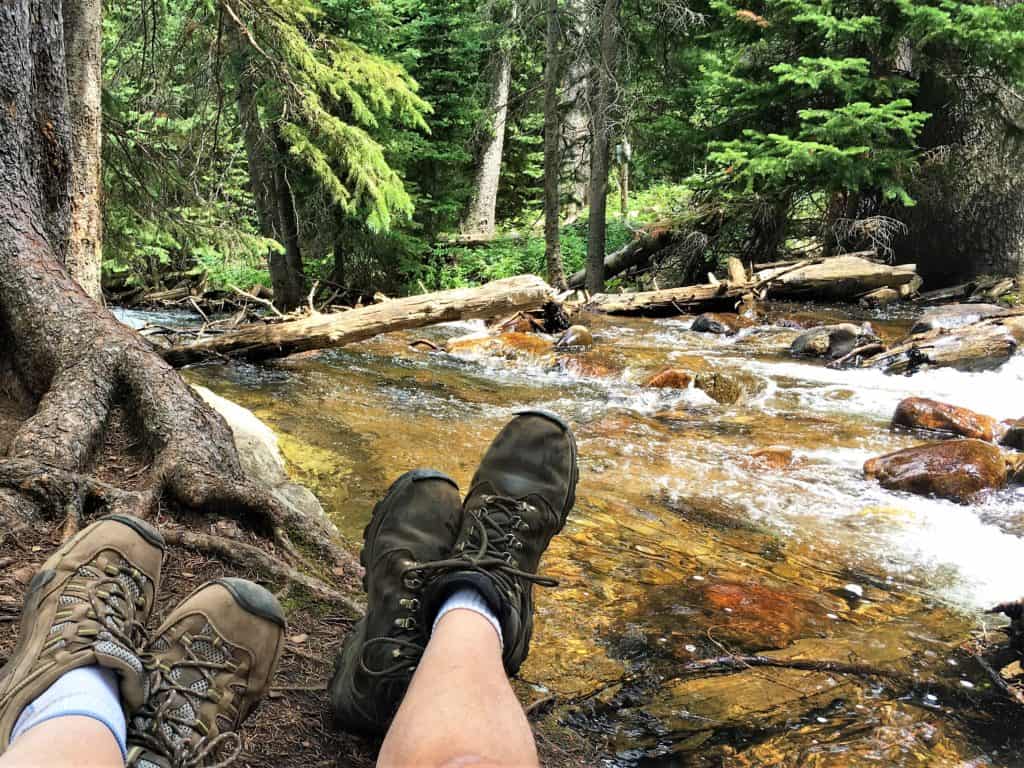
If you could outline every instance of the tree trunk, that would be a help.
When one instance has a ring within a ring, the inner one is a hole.
[[[562,291],[567,287],[560,248],[560,125],[559,104],[560,36],[558,13],[558,0],[547,0],[547,10],[544,117],[544,211],[545,253],[549,283]]]
[[[251,72],[242,72],[237,96],[239,116],[246,148],[250,186],[254,199],[259,227],[261,235],[282,244],[284,251],[273,249],[268,252],[268,268],[273,289],[275,306],[282,311],[289,311],[301,305],[305,298],[302,261],[294,203],[284,170],[284,157],[277,142],[271,143],[260,121]]]
[[[176,366],[215,358],[230,356],[256,360],[281,357],[305,351],[342,346],[384,333],[420,327],[443,322],[502,316],[540,308],[551,300],[552,289],[541,279],[531,274],[491,282],[479,288],[467,288],[410,296],[340,313],[315,315],[281,323],[255,324],[188,344],[173,347],[163,352],[164,358]]]
[[[632,149],[627,137],[624,135],[622,141],[618,158],[619,172],[620,212],[621,216],[625,219],[628,214],[628,206],[630,183],[630,165]]]
[[[609,146],[610,142],[609,115],[613,98],[614,79],[618,48],[618,14],[621,0],[605,0],[600,8],[600,15],[595,24],[595,36],[600,39],[598,60],[597,87],[592,103],[591,120],[591,155],[589,199],[590,205],[588,236],[586,289],[593,294],[601,293],[604,289],[604,263],[606,240],[607,195],[609,168]]]
[[[512,56],[511,51],[505,44],[499,42],[495,58],[495,79],[488,110],[491,121],[481,151],[470,206],[462,227],[462,233],[487,237],[493,236],[496,225],[496,209],[506,128],[511,79]],[[512,18],[516,17],[516,8],[513,4]]]
[[[666,229],[658,229],[652,234],[644,233],[620,249],[608,255],[604,260],[604,272],[606,279],[615,276],[633,267],[645,264],[659,251],[676,241],[680,233],[674,230]],[[581,270],[572,274],[568,281],[568,288],[581,288],[585,286],[586,280],[586,270]]]
[[[101,60],[102,0],[67,0],[64,4],[64,34],[71,135],[70,181],[71,191],[70,230],[65,265],[70,274],[90,297],[98,301],[102,299],[101,278],[102,255],[101,172],[101,91],[102,87]]]
[[[566,4],[566,51],[562,85],[563,96],[561,132],[562,150],[562,175],[568,182],[568,202],[565,213],[569,220],[574,220],[588,203],[590,172],[590,122],[588,105],[591,76],[591,61],[588,44],[586,3],[581,0],[569,0]]]
[[[25,417],[14,429],[0,466],[0,533],[16,532],[32,518],[68,519],[70,524],[101,508],[145,517],[178,509],[235,515],[269,535],[298,558],[285,528],[298,532],[320,551],[341,562],[352,562],[324,525],[282,505],[265,486],[243,474],[230,429],[144,341],[86,295],[59,263],[65,255],[70,215],[70,142],[61,4],[48,0],[11,0],[0,13],[0,90],[7,102],[0,112],[0,412],[13,400]],[[116,479],[130,488],[95,479],[100,449],[118,418],[125,418],[132,435],[124,451],[137,447],[145,471],[134,477]]]
[[[994,79],[971,76],[948,80],[932,75],[922,80],[914,107],[932,113],[918,141],[927,155],[909,190],[918,203],[913,207],[899,209],[891,214],[907,223],[908,233],[895,242],[899,259],[917,262],[927,284],[938,287],[961,282],[978,275],[993,274],[1024,278],[1024,198],[1019,187],[1023,170],[1018,137],[1022,109],[1009,90]]]
[[[916,265],[899,265],[891,267],[861,257],[875,253],[850,254],[828,258],[815,262],[808,262],[760,271],[754,275],[759,285],[764,285],[773,298],[855,301],[863,295],[881,288],[899,289],[900,286],[911,283],[917,276]]]

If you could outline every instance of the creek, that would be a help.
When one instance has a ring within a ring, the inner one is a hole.
[[[984,697],[985,675],[959,645],[998,622],[983,609],[1024,594],[1024,487],[1009,488],[973,506],[885,491],[861,475],[864,459],[924,441],[888,428],[895,405],[907,395],[931,397],[1002,418],[1024,417],[1024,354],[994,372],[928,371],[904,378],[863,370],[830,371],[819,361],[795,361],[784,352],[794,331],[762,325],[729,338],[692,332],[689,318],[654,320],[586,316],[596,345],[556,368],[547,356],[446,355],[409,349],[413,338],[445,339],[483,328],[473,323],[451,324],[261,365],[233,363],[189,368],[187,378],[251,409],[277,432],[294,478],[312,488],[346,536],[358,543],[373,506],[394,478],[411,467],[432,466],[451,474],[465,491],[483,449],[512,414],[525,407],[552,409],[570,420],[578,434],[581,474],[575,511],[544,559],[543,570],[561,582],[558,589],[538,590],[534,646],[517,686],[526,700],[556,695],[563,722],[602,745],[609,766],[849,766],[853,765],[1012,766],[1024,762],[1024,744]],[[910,687],[883,680],[811,671],[758,668],[702,678],[683,674],[683,665],[703,657],[766,651],[782,657],[865,663],[921,681]],[[715,371],[740,385],[737,402],[718,403],[699,389],[646,389],[639,384],[665,366]],[[777,305],[771,315],[818,322],[868,317],[850,309]],[[777,444],[794,450],[793,465],[773,469],[750,459],[748,452]],[[913,317],[875,314],[870,318],[879,334],[889,340],[905,334]],[[181,318],[154,313],[120,313],[124,320],[176,324]]]

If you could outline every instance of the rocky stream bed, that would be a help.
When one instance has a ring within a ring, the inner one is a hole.
[[[866,369],[830,370],[817,358],[795,359],[788,351],[801,326],[870,321],[874,335],[889,343],[906,334],[917,318],[912,312],[772,305],[765,320],[730,334],[695,332],[692,318],[654,320],[584,316],[594,345],[557,354],[541,343],[456,344],[451,354],[409,344],[423,337],[438,346],[484,326],[466,322],[386,336],[337,350],[299,355],[273,363],[208,365],[187,369],[186,378],[251,409],[276,432],[293,478],[313,490],[344,534],[357,542],[373,505],[397,474],[415,466],[437,466],[466,486],[482,450],[509,416],[522,406],[551,408],[572,420],[580,444],[581,476],[576,511],[546,557],[545,569],[562,587],[540,591],[535,645],[517,686],[522,698],[597,745],[610,766],[849,766],[853,765],[1012,766],[1024,762],[1019,710],[1002,702],[970,651],[1006,622],[983,611],[1024,594],[1024,486],[1015,483],[971,498],[969,503],[888,490],[863,474],[866,459],[939,439],[889,426],[898,403],[919,396],[972,409],[999,421],[1024,417],[1024,354],[990,371],[929,370],[902,377]],[[745,654],[787,661],[836,661],[871,673],[740,665],[711,674],[694,674],[694,661]],[[666,369],[687,373],[674,387],[643,386]],[[127,312],[124,320],[174,322],[177,318]]]

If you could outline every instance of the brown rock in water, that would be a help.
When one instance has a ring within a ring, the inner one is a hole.
[[[662,371],[654,375],[645,382],[643,386],[657,388],[669,388],[688,389],[693,381],[693,376],[689,373],[680,369],[671,368]]]
[[[721,404],[731,405],[736,403],[741,399],[745,392],[744,388],[736,377],[718,372],[702,372],[697,374],[694,380],[695,387],[703,391],[714,400]]]
[[[553,364],[552,369],[579,376],[606,378],[617,375],[620,371],[602,362],[583,355],[570,354],[557,357]]]
[[[1001,450],[993,444],[973,439],[960,439],[913,447],[868,460],[863,467],[867,479],[877,479],[882,486],[888,489],[941,497],[968,504],[983,492],[1002,488],[1007,482],[1007,465]]]
[[[569,347],[588,347],[592,346],[594,342],[593,337],[590,331],[587,327],[580,325],[573,325],[566,330],[559,339],[555,342],[555,346],[560,348]]]
[[[842,323],[816,327],[804,332],[794,340],[790,346],[790,353],[795,356],[809,356],[835,359],[845,356],[854,349],[870,341],[879,341],[868,323],[861,326],[850,323]]]
[[[1024,484],[1024,453],[1010,453],[1004,454],[1007,470],[1008,482],[1012,484]]]
[[[892,426],[931,431],[992,442],[995,438],[998,427],[995,419],[957,406],[925,398],[911,397],[905,399],[898,404],[892,420]]]
[[[733,335],[743,328],[749,327],[753,324],[750,320],[735,313],[705,313],[696,317],[691,326],[691,331],[727,335]]]
[[[793,449],[786,446],[775,445],[754,450],[747,453],[747,457],[752,461],[749,463],[772,469],[783,469],[791,466],[794,462],[794,454]]]
[[[782,648],[802,635],[809,618],[822,613],[821,607],[803,597],[760,584],[720,582],[708,584],[702,591],[704,606],[714,612],[717,636],[751,648]]]
[[[1001,444],[1013,448],[1024,450],[1024,418],[1004,424],[1006,428],[1000,440]]]
[[[878,307],[887,306],[900,301],[901,296],[900,291],[886,287],[882,287],[868,293],[861,297],[859,302],[862,306],[873,307]]]

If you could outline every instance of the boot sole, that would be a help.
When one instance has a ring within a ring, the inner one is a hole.
[[[371,517],[363,532],[364,545],[360,554],[360,563],[364,569],[362,583],[364,592],[368,590],[367,581],[367,572],[370,562],[368,555],[370,542],[375,539],[386,517],[386,512],[385,508],[388,501],[413,483],[423,480],[430,479],[444,480],[450,483],[458,490],[457,484],[451,477],[437,470],[429,469],[415,469],[405,473],[395,480],[382,498],[374,507]]]

